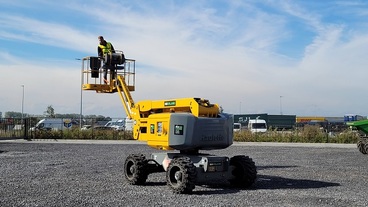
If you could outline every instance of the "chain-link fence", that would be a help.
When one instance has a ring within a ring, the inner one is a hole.
[[[107,120],[83,119],[83,123],[81,124],[78,119],[52,118],[54,119],[48,118],[2,118],[0,121],[0,139],[86,139],[121,140],[133,139],[131,131],[127,131],[122,127],[118,128],[114,127],[106,126]]]
[[[26,138],[28,137],[27,130],[24,128],[30,124],[26,122],[30,119],[23,119],[23,120],[19,118],[0,118],[0,138],[5,139],[17,139]]]

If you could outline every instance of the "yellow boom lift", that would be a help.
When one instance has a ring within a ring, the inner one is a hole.
[[[254,184],[257,174],[255,163],[249,156],[239,155],[230,158],[225,156],[217,156],[209,154],[200,153],[199,150],[211,150],[228,148],[233,142],[233,116],[220,112],[219,104],[211,104],[208,100],[200,98],[184,98],[161,100],[146,100],[135,103],[130,92],[135,91],[135,60],[125,58],[123,52],[107,54],[102,58],[96,57],[84,57],[82,65],[82,90],[94,90],[98,93],[118,93],[129,119],[134,120],[133,135],[134,139],[147,142],[148,146],[165,152],[151,154],[149,158],[142,154],[132,154],[127,157],[124,164],[124,171],[125,177],[130,184],[137,185],[144,185],[150,173],[166,172],[166,179],[168,187],[175,193],[191,193],[197,184],[213,184],[221,180],[227,181],[234,187],[247,188]],[[109,84],[103,83],[101,76],[102,72],[101,63],[109,67]]]

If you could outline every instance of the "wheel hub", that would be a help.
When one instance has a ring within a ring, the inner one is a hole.
[[[133,174],[134,174],[136,170],[133,164],[129,169],[129,171]]]
[[[175,172],[175,175],[174,176],[177,181],[183,180],[182,179],[182,173],[179,171]]]

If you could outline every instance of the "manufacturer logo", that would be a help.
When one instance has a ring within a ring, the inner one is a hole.
[[[212,135],[214,134],[210,135],[202,135],[201,141],[220,141],[224,140],[224,136],[221,134]]]
[[[164,104],[164,106],[176,106],[176,101],[165,101]]]

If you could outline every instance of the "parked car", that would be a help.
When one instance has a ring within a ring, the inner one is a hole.
[[[82,125],[84,126],[80,129],[83,130],[87,130],[91,128],[93,126],[91,125]]]
[[[109,126],[95,126],[89,125],[85,125],[80,129],[83,130],[112,130],[113,128]]]
[[[261,119],[250,119],[248,122],[248,129],[253,133],[263,133],[267,131],[267,124],[265,120]]]
[[[97,126],[93,127],[93,130],[113,130],[113,128],[108,126]]]
[[[30,131],[43,130],[62,130],[71,129],[73,125],[77,124],[70,119],[52,118],[47,118],[39,121],[35,126],[30,128]]]
[[[124,130],[125,128],[125,120],[119,119],[121,120],[114,121],[110,121],[108,122],[103,126],[108,127],[109,127],[114,130]]]

